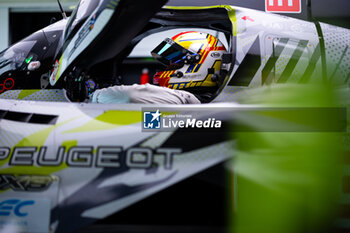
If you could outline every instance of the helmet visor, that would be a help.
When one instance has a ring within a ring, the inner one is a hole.
[[[157,46],[151,53],[153,57],[162,63],[170,68],[175,69],[181,68],[184,64],[184,58],[186,55],[190,55],[194,54],[194,53],[186,49],[169,38],[167,38]]]

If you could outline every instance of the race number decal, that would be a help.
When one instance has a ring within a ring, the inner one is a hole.
[[[301,13],[301,0],[265,0],[266,12],[283,13]]]

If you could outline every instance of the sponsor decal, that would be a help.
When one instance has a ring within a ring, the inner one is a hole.
[[[94,15],[90,20],[90,29],[91,31],[94,27],[96,20],[96,14],[94,14]]]
[[[17,176],[9,174],[1,174],[0,177],[0,191],[4,191],[9,189],[15,191],[41,192],[47,190],[50,186],[54,180],[54,178],[50,176],[46,176],[26,175],[19,175]]]
[[[23,218],[24,217],[28,215],[28,212],[26,212],[22,209],[27,209],[24,207],[29,206],[31,206],[35,204],[35,201],[31,200],[22,201],[18,199],[11,199],[7,200],[0,202],[0,216],[10,216],[11,214],[17,217]]]
[[[266,12],[285,13],[300,13],[301,11],[301,0],[265,0],[265,6]]]
[[[94,27],[97,17],[95,13],[90,19],[79,32],[78,37],[74,44],[74,46],[70,52],[68,56],[69,59],[76,50],[82,42],[87,36]]]
[[[3,197],[0,197],[0,232],[6,232],[9,230],[15,232],[33,232],[40,233],[49,232],[50,206],[50,200],[47,199],[29,198]]]
[[[52,85],[56,80],[60,66],[60,64],[59,60],[56,60],[53,67],[51,77],[50,79]]]
[[[216,58],[217,58],[221,57],[221,53],[216,52],[212,52],[214,53],[211,53],[211,57]]]
[[[160,147],[152,149],[148,147],[133,147],[124,149],[120,146],[98,146],[97,148],[92,146],[78,146],[70,147],[67,151],[65,146],[58,147],[55,158],[48,158],[47,146],[37,147],[33,147],[15,147],[11,149],[4,147],[0,147],[0,161],[9,159],[9,167],[14,166],[19,166],[23,167],[28,166],[49,167],[54,167],[64,165],[70,167],[93,168],[91,167],[102,168],[109,168],[122,169],[126,168],[147,169],[151,168],[155,162],[169,170],[173,168],[174,156],[180,156],[182,152],[181,148],[166,148]],[[2,189],[6,189],[10,188],[15,191],[42,191],[48,188],[54,179],[49,177],[40,177],[36,176],[32,177],[16,177],[9,175],[0,175]],[[157,162],[157,156],[164,157],[164,162],[161,163]]]

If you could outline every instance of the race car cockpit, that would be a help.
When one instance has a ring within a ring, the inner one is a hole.
[[[194,30],[209,33],[215,36],[219,36],[224,41],[227,52],[223,55],[220,72],[216,74],[217,80],[220,84],[219,92],[227,81],[233,68],[231,64],[235,59],[236,45],[232,22],[230,16],[232,10],[224,6],[217,6],[201,8],[181,9],[174,7],[162,7],[167,1],[161,0],[149,2],[142,2],[134,0],[116,1],[99,1],[81,0],[69,18],[64,19],[45,28],[33,34],[7,49],[0,54],[0,94],[10,90],[18,90],[63,89],[71,102],[84,102],[95,89],[116,85],[137,83],[140,70],[148,67],[151,77],[157,70],[165,68],[151,56],[151,51],[166,37],[170,37],[182,31]],[[152,38],[147,53],[141,54],[134,51],[147,39]]]
[[[59,50],[55,59],[55,66],[50,78],[50,85],[66,89],[68,98],[72,101],[85,101],[94,90],[114,85],[137,83],[136,78],[130,78],[128,71],[131,64],[135,67],[139,61],[139,67],[145,66],[145,57],[151,68],[152,74],[162,67],[155,59],[150,56],[151,48],[147,56],[136,59],[129,56],[137,45],[145,38],[160,33],[165,33],[175,29],[184,31],[195,28],[204,31],[208,30],[216,34],[221,33],[227,42],[228,52],[224,55],[220,73],[216,74],[221,86],[230,70],[230,65],[234,57],[235,42],[232,33],[232,26],[227,9],[214,7],[187,11],[164,8],[160,9],[165,1],[152,1],[152,4],[135,1],[129,1],[112,4],[107,1],[100,1],[99,6],[90,15],[75,34],[68,24],[65,30],[71,33],[63,39],[63,45]],[[76,20],[71,18],[70,23]],[[127,3],[127,7],[122,5]]]

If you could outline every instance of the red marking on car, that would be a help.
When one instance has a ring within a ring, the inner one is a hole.
[[[9,90],[13,88],[15,83],[14,81],[15,80],[11,78],[7,78],[4,82],[4,88],[7,90]]]
[[[248,16],[245,16],[241,18],[244,20],[248,20],[252,22],[254,22],[256,21]]]
[[[7,90],[11,90],[14,87],[15,83],[14,79],[12,78],[8,78],[2,83],[0,83],[0,93],[1,93]]]
[[[58,60],[56,60],[52,71],[52,80],[55,81],[56,80],[56,76],[57,76],[60,65]]]

